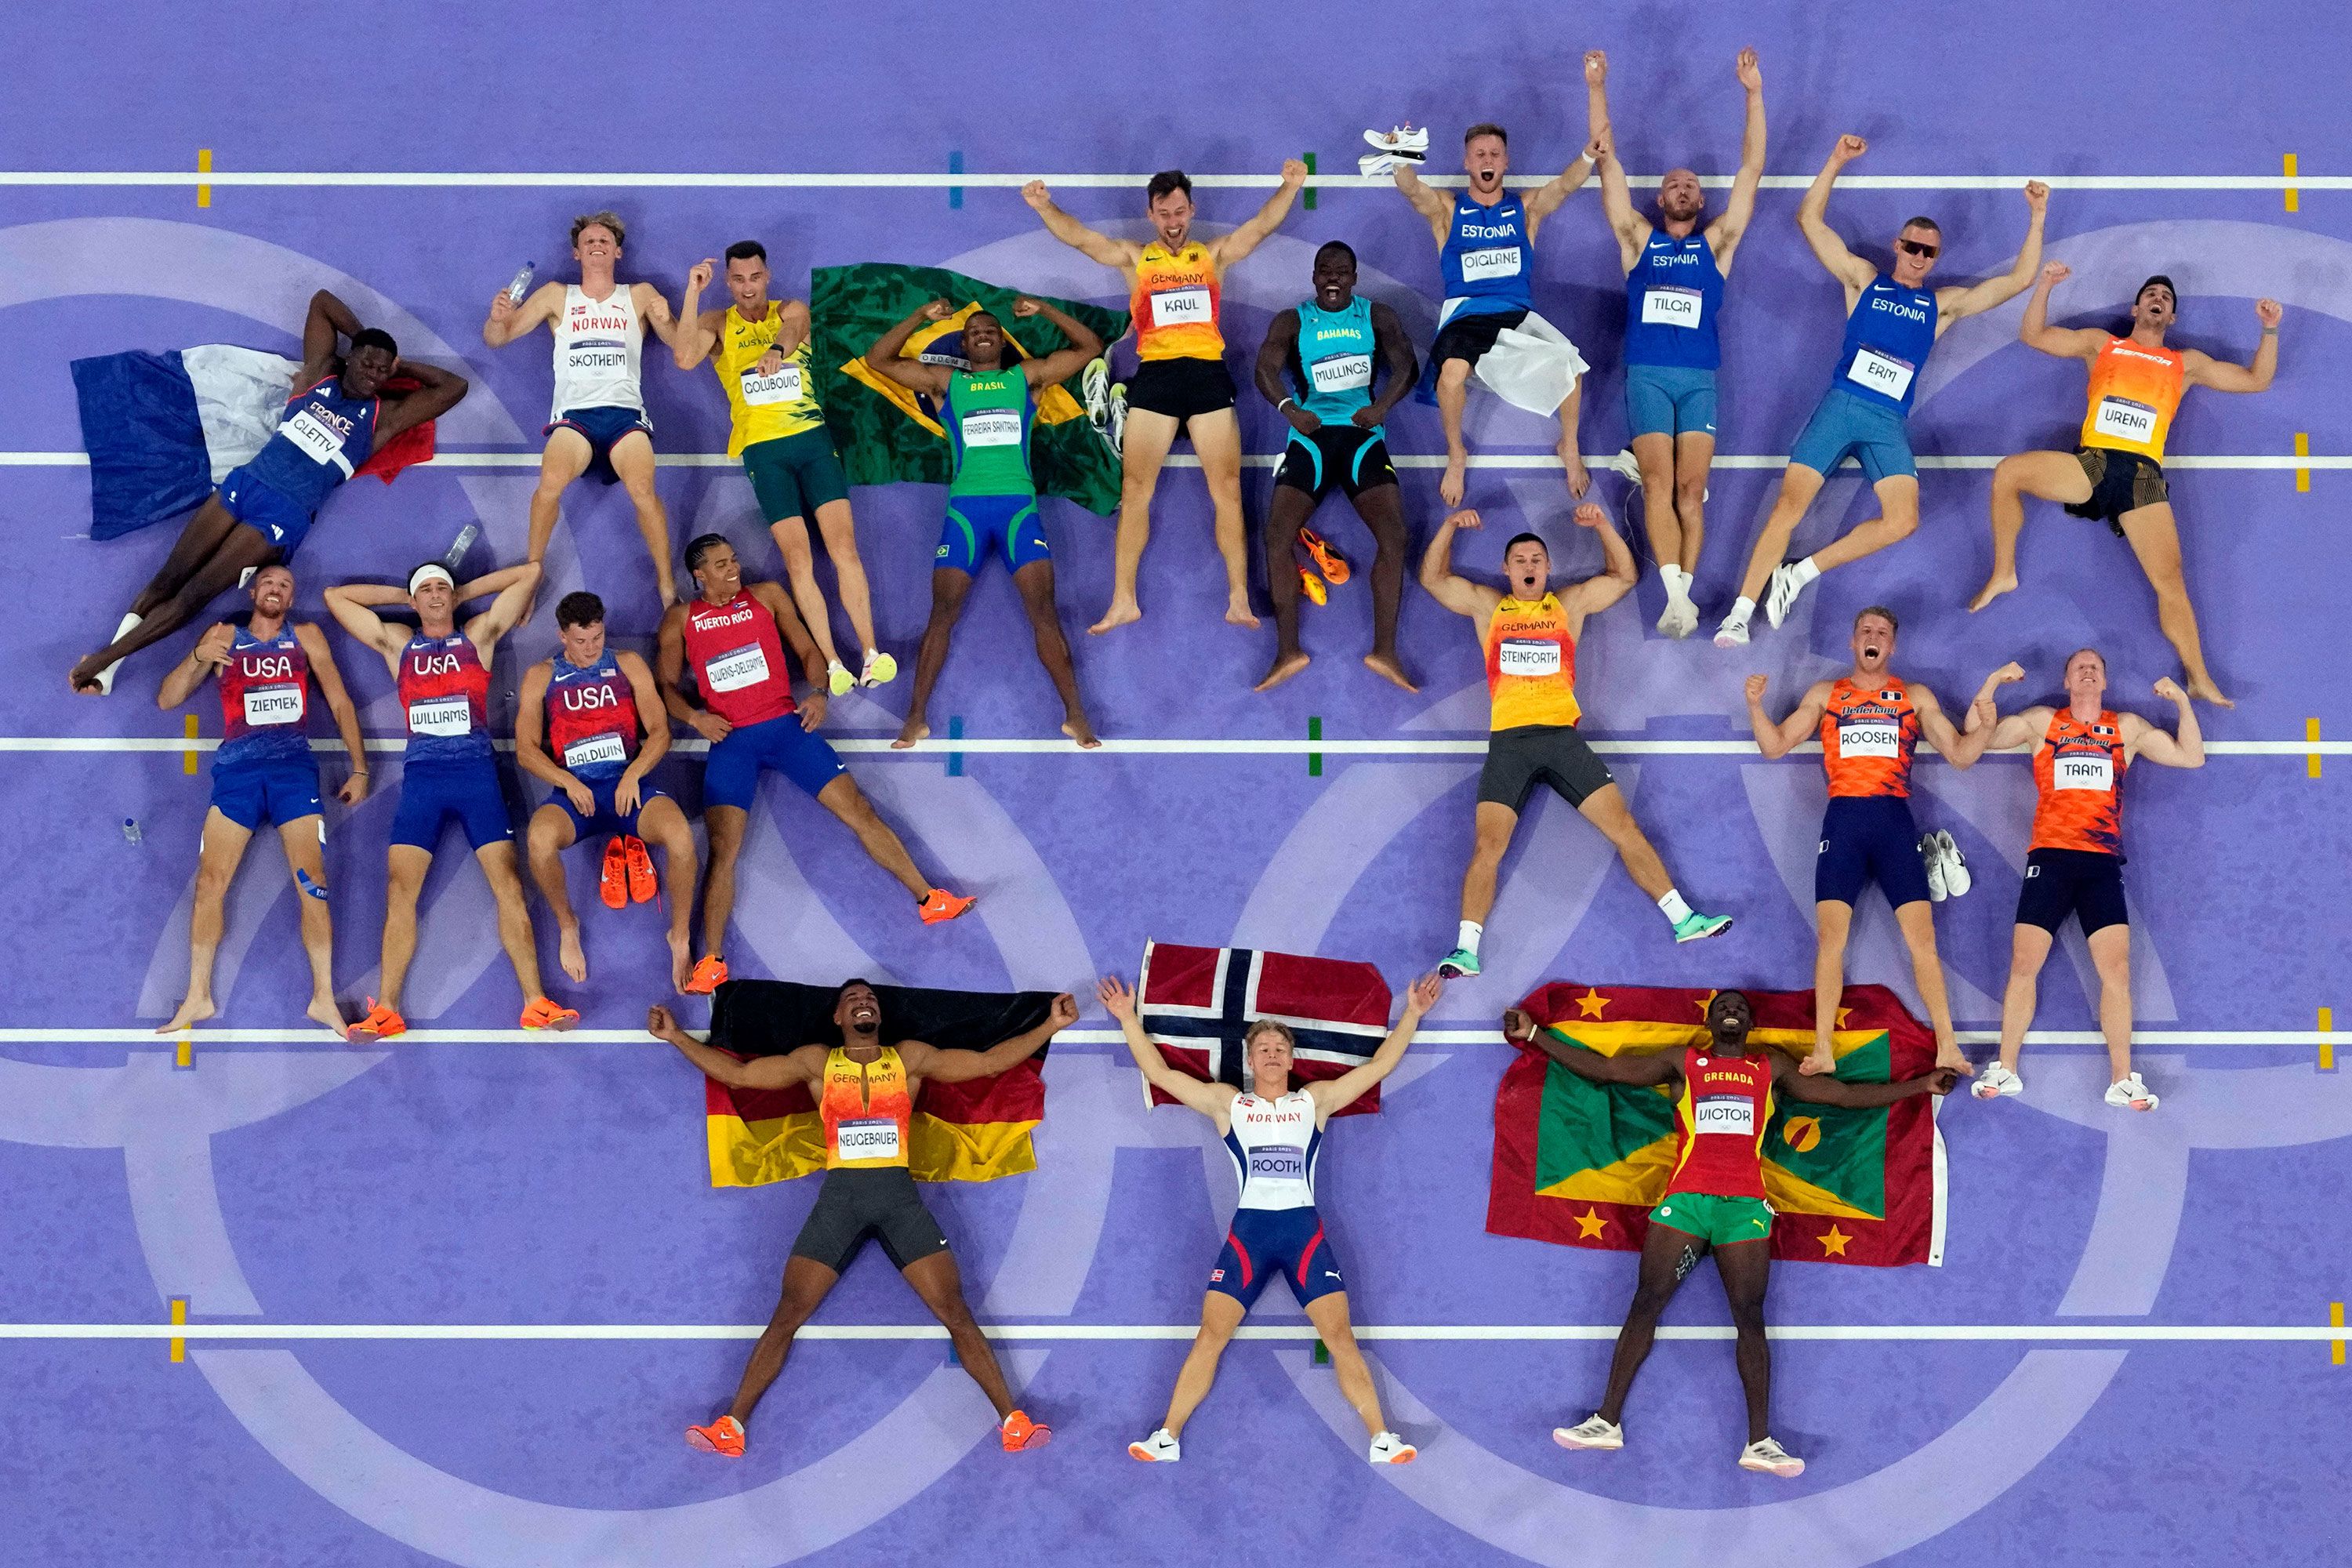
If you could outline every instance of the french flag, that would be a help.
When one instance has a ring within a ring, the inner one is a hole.
[[[1139,989],[1139,1011],[1143,1028],[1172,1067],[1202,1081],[1223,1082],[1245,1089],[1251,1086],[1243,1039],[1249,1025],[1263,1018],[1287,1025],[1297,1038],[1292,1077],[1296,1083],[1334,1079],[1368,1061],[1389,1033],[1391,995],[1386,982],[1371,963],[1252,950],[1190,946],[1148,942]],[[1378,1111],[1377,1086],[1339,1114]],[[1154,1103],[1175,1103],[1168,1096],[1151,1090]]]

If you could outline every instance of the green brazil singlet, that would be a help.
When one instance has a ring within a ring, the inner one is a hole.
[[[989,372],[950,372],[945,423],[954,460],[950,497],[998,496],[1035,498],[1036,490],[1029,462],[1029,441],[1034,409],[1026,375],[1017,363]]]

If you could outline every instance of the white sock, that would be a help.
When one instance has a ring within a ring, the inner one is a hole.
[[[1792,574],[1796,585],[1801,588],[1815,581],[1821,574],[1821,571],[1812,557],[1809,556],[1796,563],[1792,570]]]
[[[1480,941],[1483,934],[1483,924],[1464,919],[1459,925],[1457,947],[1475,956],[1478,953]]]
[[[1670,888],[1667,892],[1657,900],[1656,903],[1671,924],[1678,925],[1693,912],[1677,889]]]
[[[1743,595],[1736,599],[1734,605],[1726,618],[1727,622],[1744,625],[1749,620],[1756,606],[1756,600]]]
[[[110,695],[115,676],[123,661],[118,658],[106,666],[98,672],[96,681],[102,694]],[[118,641],[140,625],[144,618],[141,615],[127,612],[121,618],[110,641]]]
[[[1692,575],[1676,565],[1667,564],[1659,568],[1660,575],[1671,601],[1687,599]]]

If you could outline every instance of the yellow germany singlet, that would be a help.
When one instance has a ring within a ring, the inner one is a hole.
[[[2170,424],[2184,392],[2185,355],[2178,350],[2147,347],[2126,338],[2110,338],[2091,364],[2088,385],[2088,408],[2079,438],[2082,446],[2133,452],[2161,464]]]
[[[747,321],[731,304],[724,313],[712,364],[729,401],[731,418],[729,456],[739,456],[747,445],[815,429],[824,424],[823,412],[814,394],[810,342],[805,338],[774,375],[761,377],[753,371],[776,339],[781,309],[772,300],[763,319]]]
[[[1492,710],[1491,729],[1499,731],[1525,726],[1566,726],[1577,723],[1581,712],[1574,692],[1575,647],[1568,628],[1568,617],[1556,595],[1547,593],[1541,600],[1530,603],[1506,595],[1499,600],[1486,629],[1484,642]]]
[[[825,1169],[871,1169],[908,1166],[912,1101],[903,1061],[895,1047],[883,1047],[876,1061],[860,1065],[840,1047],[828,1051],[818,1103],[823,1127]]]
[[[1195,239],[1172,255],[1156,239],[1145,246],[1136,265],[1136,281],[1130,301],[1140,362],[1181,358],[1222,359],[1225,346],[1218,323],[1222,291],[1218,270],[1204,244]]]

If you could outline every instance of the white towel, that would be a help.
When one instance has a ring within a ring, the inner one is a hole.
[[[1493,346],[1475,364],[1475,378],[1496,395],[1521,409],[1538,415],[1552,415],[1575,389],[1588,364],[1573,343],[1558,330],[1531,310],[1518,326],[1501,331]]]

